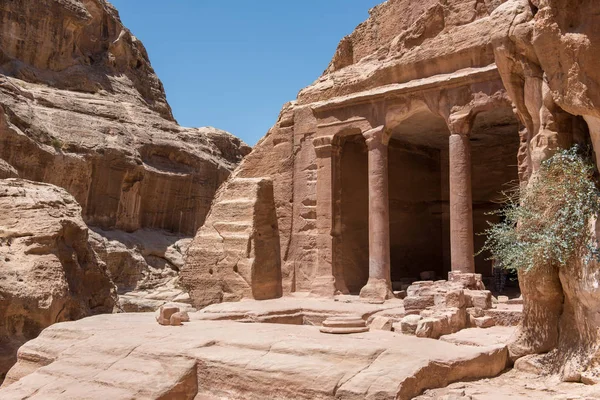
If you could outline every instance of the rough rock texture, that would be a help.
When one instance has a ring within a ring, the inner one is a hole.
[[[552,155],[560,147],[569,147],[572,143],[592,144],[598,161],[600,141],[598,118],[600,111],[598,60],[600,34],[598,27],[599,2],[586,0],[574,2],[563,0],[549,0],[529,1],[510,0],[491,14],[494,25],[493,41],[496,62],[507,90],[525,127],[520,155],[521,183],[525,184],[534,176],[541,162]],[[586,266],[582,263],[574,263],[564,271],[542,265],[528,273],[523,273],[519,276],[524,302],[524,317],[519,337],[510,347],[512,357],[517,358],[526,354],[550,352],[545,364],[555,371],[559,370],[565,380],[597,380],[600,376],[597,363],[599,338],[597,310],[600,304],[597,265]]]
[[[280,249],[279,234],[274,206],[273,191],[273,183],[267,179],[235,178],[229,180],[220,191],[227,193],[215,201],[206,222],[190,245],[186,255],[186,261],[181,273],[182,282],[189,292],[195,306],[199,308],[218,302],[251,299],[263,300],[280,297],[282,293],[281,282]]]
[[[21,178],[51,183],[64,188],[82,205],[84,219],[88,224],[131,231],[143,228],[156,228],[193,235],[202,224],[216,190],[250,148],[226,132],[211,128],[188,129],[179,127],[172,117],[162,85],[152,69],[143,45],[123,26],[115,9],[106,0],[27,0],[3,2],[0,6],[0,157],[13,166]]]
[[[18,174],[16,170],[9,164],[5,161],[1,159],[0,160],[0,179],[13,178],[14,178],[18,177]]]
[[[101,260],[106,263],[112,279],[118,290],[120,307],[127,312],[153,311],[166,303],[189,303],[189,296],[183,289],[179,283],[179,272],[184,263],[183,258],[191,239],[164,231],[156,230],[140,230],[130,233],[117,230],[106,231],[95,227],[90,233],[92,246]],[[185,304],[178,304],[183,308]]]
[[[88,230],[81,218],[81,208],[66,191],[51,185],[16,179],[0,180],[0,292],[0,379],[16,360],[16,350],[24,342],[34,338],[45,328],[57,322],[73,320],[94,314],[112,312],[118,304],[115,289],[105,265],[98,258],[88,242]]]
[[[54,325],[21,349],[18,363],[10,372],[0,391],[0,399],[54,398],[59,399],[80,398],[97,399],[166,398],[189,399],[199,398],[244,399],[392,399],[409,400],[426,389],[442,387],[456,380],[489,377],[503,371],[506,361],[506,347],[502,345],[484,347],[458,346],[448,343],[378,331],[348,335],[329,335],[320,333],[317,327],[271,324],[243,324],[227,321],[192,321],[181,326],[162,326],[156,323],[154,316],[146,313],[105,315]]]
[[[191,309],[188,296],[179,285],[177,276],[188,240],[202,224],[218,187],[250,149],[236,137],[214,128],[182,128],[174,120],[161,83],[152,68],[144,46],[122,24],[114,7],[105,0],[26,0],[1,2],[0,7],[0,181],[2,205],[0,219],[2,270],[0,280],[0,374],[6,371],[5,359],[12,360],[17,346],[54,322],[78,318],[95,313],[113,311],[117,299],[112,278],[119,292],[122,309],[129,311],[153,311],[164,304],[174,302],[182,309]],[[16,177],[55,185],[67,191],[48,185],[2,180]],[[84,222],[96,229],[90,234]]]
[[[517,400],[535,400],[546,399],[551,400],[600,399],[600,388],[596,385],[592,386],[579,383],[569,383],[561,382],[554,377],[543,376],[514,369],[497,377],[478,381],[453,383],[442,389],[427,390],[421,396],[417,396],[414,400],[502,400],[506,399]]]
[[[211,305],[193,314],[192,318],[202,320],[231,320],[241,322],[289,324],[304,325],[321,325],[325,319],[337,316],[352,316],[357,315],[367,322],[374,316],[386,312],[395,312],[404,315],[401,301],[389,301],[384,304],[371,304],[360,302],[358,298],[350,299],[340,299],[336,301],[314,298],[287,296],[277,299],[257,301],[227,302]]]

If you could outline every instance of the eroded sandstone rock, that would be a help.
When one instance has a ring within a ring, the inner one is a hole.
[[[194,306],[199,308],[223,301],[233,301],[247,298],[260,300],[276,298],[282,296],[279,232],[273,195],[273,182],[268,179],[235,177],[227,182],[220,192],[227,195],[218,197],[205,224],[198,232],[188,249],[185,264],[181,272],[181,282],[188,289]]]
[[[191,308],[189,296],[179,284],[179,271],[184,265],[183,257],[191,240],[183,236],[160,230],[140,230],[130,233],[117,230],[106,231],[98,228],[94,228],[89,231],[92,246],[102,261],[106,263],[113,281],[116,285],[118,290],[120,306],[125,312],[137,312],[154,311],[166,303],[177,303],[180,308]]]
[[[106,0],[27,0],[3,3],[0,7],[0,157],[9,163],[22,178],[50,183],[65,188],[81,205],[86,223],[107,229],[111,228],[132,231],[142,228],[157,228],[192,235],[202,225],[216,190],[250,148],[226,132],[211,128],[182,128],[173,120],[161,82],[154,73],[143,45],[123,26],[115,9]]]
[[[88,230],[81,217],[81,209],[72,196],[62,189],[49,184],[37,183],[20,179],[0,180],[0,292],[0,376],[4,375],[16,360],[16,350],[24,342],[34,338],[45,328],[57,322],[73,320],[100,313],[110,313],[118,306],[116,291],[105,265],[96,255],[88,240]]]
[[[534,177],[542,161],[552,156],[557,149],[570,147],[574,143],[593,146],[598,164],[598,117],[600,106],[597,89],[600,79],[597,68],[598,44],[597,17],[600,5],[593,1],[540,0],[535,2],[520,0],[510,0],[492,12],[494,50],[496,62],[506,88],[525,127],[519,156],[521,185],[525,185]],[[519,276],[523,299],[523,319],[517,339],[510,346],[511,357],[516,358],[529,354],[552,351],[545,364],[555,371],[562,371],[563,377],[571,377],[582,371],[589,370],[591,374],[600,374],[593,360],[597,357],[598,329],[599,322],[596,311],[599,300],[595,267],[576,262],[566,271],[543,265]]]

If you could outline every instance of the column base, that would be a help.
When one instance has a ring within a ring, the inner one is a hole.
[[[310,293],[315,296],[322,297],[330,298],[334,297],[336,293],[335,280],[334,276],[321,276],[315,278],[312,283]]]
[[[380,279],[370,278],[365,286],[361,289],[360,294],[360,299],[370,303],[381,303],[385,302],[385,300],[394,298],[393,294],[390,287],[390,283],[385,279]]]

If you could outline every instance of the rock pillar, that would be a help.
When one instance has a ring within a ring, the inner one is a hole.
[[[451,268],[453,272],[470,273],[475,273],[474,258],[473,225],[472,204],[471,161],[471,148],[468,134],[450,134],[449,145],[450,216]]]
[[[389,138],[386,133],[383,125],[363,133],[368,149],[368,178],[369,200],[369,278],[367,284],[362,289],[360,293],[361,298],[371,302],[381,302],[393,297],[391,289],[390,268],[389,208],[388,185],[388,144]]]
[[[333,137],[328,136],[315,138],[313,142],[317,157],[317,200],[316,211],[317,217],[316,221],[317,231],[317,270],[311,286],[311,294],[323,297],[331,297],[337,293],[349,293],[344,281],[342,272],[336,261],[337,247],[340,238],[339,215],[341,175],[340,167],[341,155],[341,146],[335,142]]]

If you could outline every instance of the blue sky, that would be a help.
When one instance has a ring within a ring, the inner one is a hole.
[[[296,98],[298,91],[318,78],[327,66],[341,38],[352,32],[356,25],[368,18],[368,10],[383,0],[134,0],[108,0],[116,6],[125,25],[143,42],[149,53],[151,62],[164,86],[175,117],[182,126],[212,126],[229,131],[251,145],[255,144],[274,123],[283,103]]]

